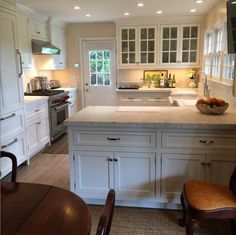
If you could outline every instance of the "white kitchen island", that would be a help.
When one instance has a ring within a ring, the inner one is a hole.
[[[181,100],[178,107],[133,107],[105,106],[87,107],[66,120],[69,136],[70,174],[71,190],[79,195],[89,203],[103,204],[109,188],[115,188],[117,195],[116,205],[161,208],[179,208],[179,197],[184,182],[191,179],[198,179],[227,185],[232,170],[236,163],[236,110],[229,108],[224,115],[206,115],[201,113],[192,105],[185,105]]]

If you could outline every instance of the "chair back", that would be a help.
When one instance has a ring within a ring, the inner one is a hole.
[[[104,207],[101,215],[99,221],[97,229],[96,235],[109,235],[111,227],[113,216],[114,209],[115,203],[115,191],[112,189],[109,190]]]
[[[230,186],[229,184],[230,188],[235,195],[236,197],[236,165],[234,169],[234,170],[230,178]]]
[[[0,158],[7,157],[11,159],[12,163],[12,169],[11,180],[12,182],[16,182],[17,170],[17,159],[15,155],[9,152],[4,151],[0,151]]]

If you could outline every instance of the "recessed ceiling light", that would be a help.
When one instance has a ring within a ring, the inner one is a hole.
[[[201,0],[197,0],[196,3],[199,4],[203,3],[203,1]]]
[[[157,14],[162,14],[162,10],[161,12],[160,10],[155,13]]]
[[[74,6],[73,9],[75,10],[79,10],[81,8],[78,6]]]
[[[91,15],[89,14],[84,15],[87,17],[91,17]]]
[[[191,9],[190,11],[191,13],[195,13],[196,11],[196,9]]]
[[[145,5],[142,3],[138,3],[137,6],[139,7],[143,7]]]
[[[131,14],[129,12],[125,12],[124,14],[125,16],[129,16]]]

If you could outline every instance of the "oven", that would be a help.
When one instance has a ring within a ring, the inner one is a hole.
[[[51,106],[49,111],[50,113],[50,120],[51,134],[51,138],[52,142],[54,140],[64,133],[65,133],[66,129],[65,125],[64,124],[64,119],[65,121],[68,117],[68,106],[70,103],[66,101],[67,102],[63,102],[54,106]]]

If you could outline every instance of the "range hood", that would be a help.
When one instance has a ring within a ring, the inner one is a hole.
[[[44,41],[40,40],[32,39],[32,50],[33,54],[40,55],[59,55],[60,53],[60,49],[53,45],[49,42],[48,41]]]

